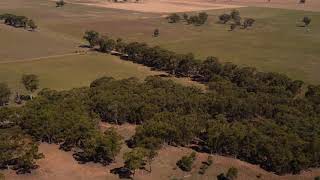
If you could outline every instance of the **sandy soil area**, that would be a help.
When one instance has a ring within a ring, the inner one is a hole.
[[[320,0],[306,0],[306,3],[304,4],[299,4],[299,0],[270,0],[270,2],[267,2],[267,0],[205,0],[203,1],[209,2],[222,3],[228,5],[235,5],[263,7],[279,8],[288,9],[292,9],[308,11],[320,11]]]
[[[140,12],[161,13],[183,12],[198,11],[216,9],[236,8],[243,7],[246,5],[238,5],[218,3],[214,3],[207,1],[199,0],[141,0],[141,2],[136,3],[132,2],[120,3],[116,3],[110,2],[106,0],[70,0],[71,3],[83,4],[88,5],[102,7],[117,9],[136,11]]]
[[[132,2],[120,3],[114,3],[107,0],[69,0],[69,2],[74,3],[102,7],[134,11],[143,12],[162,13],[183,12],[196,11],[216,9],[237,8],[249,6],[264,7],[276,8],[293,9],[311,11],[320,11],[320,0],[307,0],[307,4],[298,4],[299,0],[270,0],[270,3],[266,0],[141,0],[137,3]]]

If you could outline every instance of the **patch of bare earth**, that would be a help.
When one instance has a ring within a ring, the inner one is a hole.
[[[300,4],[299,1],[301,0],[270,0],[270,2],[267,1],[269,0],[203,0],[207,2],[222,3],[228,5],[250,6],[261,7],[281,8],[286,9],[292,9],[308,11],[320,11],[320,1],[318,0],[306,0],[306,3],[304,4]]]
[[[262,169],[256,165],[253,165],[233,158],[215,155],[213,155],[213,164],[209,168],[204,175],[199,175],[198,172],[202,162],[207,160],[208,154],[202,153],[197,153],[197,158],[193,166],[193,170],[190,172],[184,172],[176,167],[176,163],[183,155],[187,155],[193,151],[189,148],[165,146],[158,153],[158,155],[152,163],[152,171],[151,173],[144,170],[138,170],[134,178],[136,180],[168,180],[175,177],[190,180],[212,180],[219,174],[223,172],[225,173],[230,167],[236,167],[239,171],[238,180],[245,180],[256,179],[260,175],[260,179],[269,180],[312,180],[316,175],[320,175],[320,169],[304,172],[299,175],[294,175],[278,176]],[[38,161],[40,167],[30,174],[22,175],[17,175],[12,171],[4,171],[7,180],[93,180],[116,180],[120,178],[110,173],[110,170],[114,168],[123,166],[123,162],[122,157],[124,153],[131,150],[124,144],[119,155],[116,157],[116,162],[105,167],[99,164],[90,163],[80,164],[72,157],[72,152],[66,152],[59,149],[58,145],[42,143],[39,148],[41,152],[45,154],[45,158]],[[136,126],[128,124],[120,125],[122,126],[107,124],[109,123],[101,123],[100,127],[102,131],[113,126],[124,138],[124,140],[130,138],[135,132]]]
[[[139,2],[130,2],[116,3],[105,0],[68,0],[72,3],[74,3],[95,6],[109,8],[126,10],[142,12],[161,13],[183,12],[196,11],[208,10],[215,9],[236,8],[243,7],[243,5],[237,5],[225,4],[221,3],[221,4],[209,2],[201,0],[139,0]]]

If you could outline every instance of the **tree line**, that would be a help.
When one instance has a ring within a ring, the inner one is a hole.
[[[181,90],[171,83],[148,79],[147,84],[151,84],[160,89],[149,94],[145,95],[144,91],[152,91],[148,89],[135,93],[135,89],[130,89],[134,94],[127,92],[123,94],[111,93],[115,100],[95,100],[96,104],[95,110],[101,118],[109,122],[120,123],[129,122],[143,125],[138,130],[133,140],[137,145],[146,143],[150,137],[158,142],[174,145],[187,145],[195,137],[201,138],[199,150],[214,153],[231,155],[246,161],[260,165],[264,169],[281,174],[291,172],[296,173],[305,168],[319,166],[319,130],[317,130],[319,119],[319,86],[310,85],[304,94],[302,90],[304,82],[299,80],[293,80],[283,74],[264,72],[260,72],[251,67],[240,67],[231,63],[220,63],[216,57],[209,57],[204,60],[198,60],[191,54],[177,54],[159,47],[149,47],[146,43],[116,41],[108,39],[114,45],[105,52],[118,51],[125,59],[157,69],[165,71],[175,76],[190,77],[197,81],[208,84],[210,92],[204,94],[200,91],[193,89]],[[108,82],[110,78],[104,78],[98,80],[94,83]],[[180,93],[167,92],[173,87]],[[148,105],[137,105],[138,102],[148,102]],[[146,106],[152,109],[148,109],[153,115],[146,113]],[[158,93],[165,93],[160,95],[166,99],[157,96]],[[136,94],[144,94],[143,98]]]
[[[0,16],[0,20],[4,20],[4,23],[11,26],[18,28],[22,28],[26,29],[28,28],[33,31],[38,28],[34,21],[33,20],[28,18],[24,16],[19,16],[12,14],[1,14]]]

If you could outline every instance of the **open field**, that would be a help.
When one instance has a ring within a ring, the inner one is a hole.
[[[257,179],[256,175],[260,175],[262,180],[312,180],[315,176],[320,174],[320,170],[316,170],[305,172],[299,175],[291,176],[292,175],[282,176],[278,176],[267,172],[259,167],[236,159],[215,155],[213,157],[213,165],[208,169],[206,174],[201,176],[197,174],[202,161],[206,160],[208,154],[201,153],[197,153],[197,159],[191,172],[183,172],[176,167],[175,163],[181,156],[189,154],[192,150],[185,148],[172,147],[168,146],[161,149],[158,156],[153,162],[152,167],[154,170],[150,173],[143,170],[137,171],[134,179],[139,180],[160,180],[176,178],[182,178],[188,180],[210,180],[215,179],[216,176],[222,172],[226,172],[229,167],[232,166],[238,168],[239,172],[238,180],[246,180]],[[129,150],[125,144],[117,158],[116,162],[108,166],[104,167],[98,164],[88,163],[83,165],[76,162],[72,157],[72,153],[59,150],[57,145],[43,143],[40,146],[40,151],[44,153],[46,157],[38,161],[40,167],[31,174],[23,175],[17,175],[11,171],[5,171],[6,179],[9,180],[39,180],[55,180],[59,179],[80,180],[94,179],[97,180],[116,180],[118,177],[108,172],[112,169],[123,165],[122,155]],[[134,134],[135,126],[126,124],[121,126],[116,126],[104,123],[101,123],[103,129],[114,126],[120,134],[127,139]]]
[[[68,2],[86,5],[101,7],[117,9],[135,11],[141,12],[162,13],[184,12],[197,11],[209,10],[216,9],[220,9],[237,8],[244,7],[246,6],[233,5],[219,4],[202,1],[178,0],[143,0],[142,2],[120,3],[114,3],[109,1],[99,0],[72,0]]]
[[[29,61],[12,62],[0,63],[0,81],[8,83],[12,89],[19,92],[24,91],[23,85],[20,82],[22,74],[35,74],[39,76],[41,88],[48,88],[60,90],[87,86],[94,80],[103,76],[108,76],[120,79],[132,77],[136,77],[142,80],[147,76],[165,74],[161,72],[152,71],[148,68],[128,61],[119,60],[119,58],[115,56],[101,54],[92,52],[87,54],[77,54],[36,59],[32,59]],[[175,81],[185,85],[193,85],[204,89],[204,86],[191,81],[187,79],[180,79],[171,77]],[[6,75],[10,73],[10,77]]]
[[[320,13],[278,9],[260,8],[239,8],[243,17],[254,17],[257,21],[253,28],[248,30],[237,30],[233,32],[228,31],[229,25],[216,24],[217,16],[231,10],[208,10],[209,22],[203,26],[197,27],[181,23],[177,24],[169,24],[163,17],[166,13],[159,14],[128,11],[73,4],[68,4],[62,8],[55,8],[54,2],[35,0],[26,1],[18,0],[0,1],[0,11],[25,15],[34,19],[39,26],[39,30],[33,33],[20,29],[11,28],[1,24],[0,38],[6,40],[0,42],[0,61],[15,61],[38,57],[59,55],[73,53],[81,48],[78,47],[84,44],[82,37],[84,30],[92,29],[116,38],[120,37],[128,41],[144,41],[150,44],[157,45],[182,53],[192,52],[198,57],[203,58],[212,54],[225,62],[230,61],[242,65],[248,65],[256,67],[260,70],[286,73],[293,78],[304,80],[309,83],[320,83],[319,72],[320,64],[319,60],[320,54],[318,48],[320,44]],[[299,21],[306,15],[312,17],[312,22],[308,33],[305,28],[297,27]],[[18,76],[17,70],[2,69],[2,74],[10,74],[14,77]],[[154,39],[151,34],[155,28],[160,28],[160,37]],[[85,84],[89,80],[85,79],[79,85]],[[60,79],[55,79],[56,82],[64,82]],[[36,66],[31,69],[37,72]],[[68,87],[64,84],[59,87]],[[81,66],[87,66],[83,62]],[[94,73],[93,69],[88,73]],[[71,77],[73,72],[69,71]]]
[[[308,11],[320,11],[320,2],[317,0],[309,0],[304,4],[298,4],[299,0],[270,0],[270,2],[267,0],[141,0],[137,2],[133,1],[128,1],[132,3],[112,3],[111,1],[99,0],[70,0],[67,2],[89,5],[93,6],[110,8],[135,11],[144,12],[162,13],[177,12],[198,11],[205,10],[220,9],[237,8],[250,6],[251,7],[264,7],[275,8],[292,9]]]

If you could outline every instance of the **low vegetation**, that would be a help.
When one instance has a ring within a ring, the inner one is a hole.
[[[205,174],[206,170],[213,164],[212,156],[210,155],[209,155],[206,161],[202,162],[202,164],[198,172],[198,173],[202,175]]]
[[[192,166],[194,162],[196,159],[196,154],[197,153],[193,152],[188,156],[183,156],[176,164],[181,170],[186,171],[190,171],[192,170]]]
[[[12,14],[4,14],[0,15],[0,20],[4,20],[4,22],[7,26],[8,25],[18,28],[22,28],[26,29],[28,28],[32,31],[33,31],[38,28],[34,21],[33,20],[28,18],[24,16],[19,16]]]

